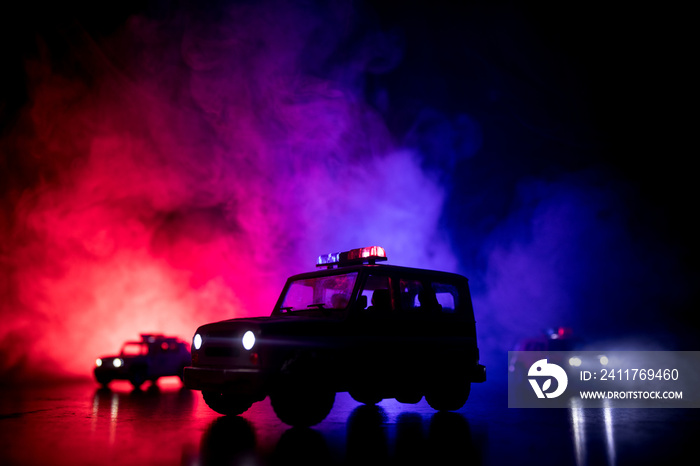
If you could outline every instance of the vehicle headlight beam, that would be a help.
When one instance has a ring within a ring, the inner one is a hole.
[[[242,338],[242,344],[245,349],[248,350],[252,349],[254,345],[256,340],[255,336],[253,332],[249,330],[245,332]]]

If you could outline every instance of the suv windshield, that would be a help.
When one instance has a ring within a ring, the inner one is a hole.
[[[124,344],[121,353],[122,356],[135,356],[144,355],[148,354],[148,347],[146,344],[138,342],[129,342]]]
[[[358,272],[349,273],[303,279],[292,282],[287,291],[281,306],[282,311],[292,312],[319,309],[346,309],[357,278]]]

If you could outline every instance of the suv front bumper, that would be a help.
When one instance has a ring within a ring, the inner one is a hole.
[[[264,386],[260,369],[246,368],[226,369],[191,367],[186,367],[184,370],[184,385],[188,388],[193,390],[214,391],[225,393],[248,394],[256,394],[262,391]]]

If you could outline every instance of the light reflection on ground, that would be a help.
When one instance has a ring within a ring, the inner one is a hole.
[[[206,406],[199,393],[182,389],[176,379],[134,392],[128,384],[114,383],[110,389],[101,389],[90,383],[20,390],[4,388],[0,402],[0,464],[181,464],[186,465],[229,464],[261,465],[276,464],[466,464],[634,464],[674,460],[692,445],[692,435],[699,417],[695,410],[589,409],[508,409],[504,388],[495,381],[474,388],[466,406],[457,413],[435,413],[424,400],[412,406],[387,399],[376,406],[361,406],[344,393],[338,394],[333,411],[323,422],[311,429],[290,428],[278,421],[267,399],[256,404],[241,417],[218,416]]]

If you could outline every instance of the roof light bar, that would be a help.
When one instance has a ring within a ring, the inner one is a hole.
[[[573,330],[569,327],[560,327],[556,328],[551,328],[546,331],[550,339],[556,339],[571,338],[573,335]]]
[[[319,256],[317,262],[317,267],[324,267],[331,268],[364,263],[373,264],[378,261],[383,261],[387,260],[386,252],[383,247],[377,246],[368,247],[353,249],[349,251],[333,253]]]

